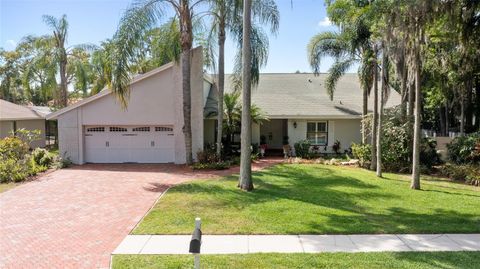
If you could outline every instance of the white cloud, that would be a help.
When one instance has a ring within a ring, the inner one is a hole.
[[[11,39],[9,41],[8,39],[5,43],[5,49],[10,50],[16,49],[15,48],[17,44],[17,42]]]
[[[324,27],[331,26],[332,24],[332,23],[329,18],[330,17],[325,17],[325,18],[321,20],[318,24],[320,27]]]

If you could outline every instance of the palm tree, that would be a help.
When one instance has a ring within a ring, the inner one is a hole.
[[[60,107],[64,107],[68,105],[67,78],[67,51],[65,47],[66,40],[67,36],[68,27],[68,23],[66,19],[66,15],[64,15],[59,19],[49,15],[43,15],[43,19],[46,24],[50,27],[53,32],[54,36],[54,47],[55,49],[54,54],[59,67],[59,75],[60,79],[59,90],[59,99],[56,105]]]
[[[242,104],[240,98],[240,91],[235,91],[231,93],[226,93],[224,96],[224,106],[223,119],[224,117],[223,127],[225,134],[230,143],[233,139],[233,135],[238,129],[241,125],[242,108]],[[253,103],[250,109],[251,119],[252,123],[261,124],[265,121],[269,120],[268,115],[264,114],[260,107],[259,107],[254,104]]]
[[[224,68],[225,64],[224,59],[226,35],[228,31],[236,40],[240,46],[239,51],[241,51],[241,34],[242,32],[240,11],[242,10],[241,5],[241,1],[237,0],[211,0],[213,10],[211,12],[213,17],[212,26],[209,38],[209,51],[214,50],[214,44],[218,42],[218,72],[217,79],[218,101],[218,111],[223,111],[223,100],[224,90],[225,72]],[[273,0],[255,1],[252,4],[253,17],[258,19],[262,23],[270,24],[271,32],[275,34],[278,30],[279,20],[279,13],[277,6]],[[257,59],[255,53],[252,54],[253,61],[262,63],[266,62],[265,52],[268,45],[268,38],[262,38],[260,42],[250,42],[253,48],[252,51],[262,51],[262,59]],[[221,152],[222,128],[223,114],[218,112],[217,119],[217,153],[220,157]],[[237,75],[241,69],[241,57],[237,56],[235,66],[240,68],[235,69]],[[259,77],[259,69],[252,69],[252,77]],[[261,30],[255,27],[253,35]],[[254,79],[254,83],[259,81]],[[256,66],[262,65],[258,63]],[[253,41],[256,39],[250,39]],[[215,55],[213,52],[211,55]]]
[[[130,60],[135,56],[136,52],[142,41],[142,37],[161,19],[168,8],[172,9],[178,18],[180,33],[181,56],[182,78],[183,108],[184,125],[183,130],[185,138],[186,162],[189,165],[193,163],[192,148],[191,109],[191,94],[190,75],[191,71],[190,62],[190,57],[193,40],[192,19],[194,6],[204,1],[199,0],[191,4],[189,0],[137,0],[128,8],[121,19],[119,28],[115,36],[116,43],[115,58],[116,64],[113,69],[112,90],[126,107],[129,94],[129,84],[131,77],[131,65]]]
[[[354,64],[360,64],[358,73],[362,88],[363,94],[363,108],[362,115],[365,120],[368,113],[368,98],[373,82],[374,61],[372,59],[374,55],[372,45],[370,38],[371,33],[369,27],[366,23],[364,17],[360,16],[352,22],[354,24],[348,25],[339,22],[342,26],[340,32],[323,32],[312,37],[308,46],[307,51],[310,65],[315,74],[319,74],[321,61],[324,57],[330,56],[334,58],[334,62],[327,73],[329,73],[325,84],[327,92],[332,100],[337,82]],[[367,144],[366,125],[362,120],[362,143]]]
[[[243,13],[243,27],[242,50],[242,103],[241,132],[241,148],[240,167],[239,186],[241,190],[250,191],[254,188],[251,176],[251,152],[250,148],[251,144],[251,118],[250,109],[245,109],[251,107],[251,74],[250,70],[252,62],[251,61],[251,46],[250,42],[251,26],[251,8],[252,4],[251,0],[244,0]]]

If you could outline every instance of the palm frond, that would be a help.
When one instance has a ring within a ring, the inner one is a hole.
[[[327,93],[332,101],[336,85],[341,76],[343,76],[348,69],[354,64],[356,60],[353,58],[346,58],[348,59],[341,60],[339,59],[333,63],[329,70],[329,74],[326,79],[325,85]]]
[[[312,37],[307,47],[307,54],[309,63],[315,74],[317,74],[320,72],[321,60],[325,57],[329,56],[335,58],[340,58],[344,55],[350,53],[350,48],[348,44],[342,38],[339,33],[331,32],[323,32]]]
[[[119,27],[114,37],[115,43],[115,49],[113,55],[116,63],[113,68],[112,73],[112,90],[124,107],[126,106],[130,90],[129,84],[131,79],[130,65],[130,61],[135,55],[135,50],[140,44],[145,33],[154,26],[157,21],[164,15],[164,1],[158,0],[137,0],[128,8],[121,19]]]

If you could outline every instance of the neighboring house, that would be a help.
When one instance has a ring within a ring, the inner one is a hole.
[[[70,158],[75,164],[92,163],[121,163],[128,162],[151,163],[167,163],[172,162],[180,164],[185,163],[186,157],[184,137],[182,129],[184,125],[183,116],[182,74],[180,65],[173,63],[169,63],[142,75],[136,76],[130,84],[131,89],[127,108],[123,108],[117,98],[110,90],[106,89],[95,95],[48,115],[47,120],[58,120],[59,152],[62,156]],[[197,152],[203,149],[203,130],[204,84],[207,92],[210,88],[209,83],[203,81],[203,73],[202,48],[197,48],[192,51],[191,94],[192,109],[191,114],[192,136],[192,153],[195,158]]]
[[[19,105],[0,99],[0,139],[9,136],[14,132],[20,129],[33,130],[40,130],[40,139],[31,142],[30,147],[34,148],[37,147],[45,147],[45,136],[46,122],[45,117],[50,111],[48,107],[28,107]]]
[[[185,163],[186,158],[183,128],[183,116],[182,77],[180,65],[173,63],[169,63],[133,79],[127,108],[123,109],[117,98],[108,89],[47,116],[47,120],[58,120],[59,149],[62,156],[70,158],[75,164],[92,163],[122,163],[127,162],[150,163]],[[290,145],[307,138],[324,152],[331,152],[333,143],[339,139],[342,151],[350,146],[352,142],[360,143],[361,139],[361,126],[362,94],[356,74],[348,74],[341,78],[337,86],[334,101],[330,101],[323,86],[326,75],[315,76],[311,74],[262,74],[257,88],[253,89],[252,102],[258,105],[271,119],[261,125],[253,124],[252,142],[259,144],[261,135],[265,135],[270,149],[281,149],[283,136],[288,136]],[[217,94],[212,80],[203,74],[202,52],[201,48],[195,48],[192,54],[191,88],[192,92],[192,113],[191,117],[193,142],[192,151],[194,158],[206,143],[215,143],[216,130]],[[400,96],[392,90],[387,107],[400,103]],[[231,91],[229,80],[227,78],[226,92]]]
[[[357,74],[347,74],[341,77],[337,84],[332,102],[328,96],[324,87],[327,74],[318,75],[301,73],[303,74],[289,73],[291,74],[261,74],[258,86],[252,89],[252,102],[261,108],[263,112],[267,114],[270,119],[261,125],[253,124],[252,129],[252,143],[258,144],[262,135],[266,137],[268,149],[282,149],[283,136],[288,136],[289,144],[293,147],[296,142],[307,139],[314,145],[318,146],[320,152],[333,152],[332,145],[338,140],[341,146],[341,152],[349,148],[351,143],[361,143],[362,91]],[[400,104],[401,96],[392,89],[385,107],[390,107]],[[227,78],[225,88],[227,92],[232,90],[231,80]],[[208,143],[213,143],[215,138],[214,134],[209,135],[205,134]],[[369,99],[369,111],[373,109],[373,93]],[[210,123],[206,123],[205,128],[215,123],[214,117],[210,117]]]

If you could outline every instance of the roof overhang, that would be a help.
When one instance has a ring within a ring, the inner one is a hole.
[[[338,119],[360,119],[363,117],[360,115],[268,115],[267,113],[268,118],[271,119],[293,119],[297,120],[306,119],[327,119],[331,120]]]

